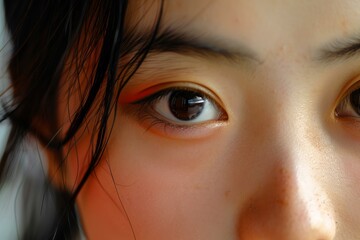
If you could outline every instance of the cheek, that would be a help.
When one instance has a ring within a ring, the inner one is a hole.
[[[360,220],[358,216],[360,216],[360,205],[359,201],[360,197],[360,186],[359,188],[360,180],[360,158],[349,157],[343,161],[344,174],[346,174],[342,180],[344,181],[343,186],[347,186],[342,192],[345,197],[344,204],[346,207],[348,214],[348,218],[346,219],[351,219],[353,226],[360,226]]]
[[[360,201],[359,203],[360,195],[360,153],[358,145],[358,141],[353,141],[353,140],[346,131],[346,135],[338,135],[333,139],[338,139],[338,141],[332,143],[333,150],[327,153],[329,165],[322,167],[319,173],[327,179],[326,184],[329,194],[332,198],[335,211],[339,219],[337,223],[338,231],[341,234],[347,233],[348,234],[356,234],[358,237],[358,227],[360,224]],[[348,236],[343,239],[348,239]]]
[[[344,163],[345,168],[345,172],[348,173],[347,177],[350,183],[353,188],[355,194],[356,193],[359,197],[360,195],[360,186],[359,188],[360,180],[360,160],[359,158],[353,159],[352,158],[350,159]]]
[[[133,227],[138,239],[171,239],[171,236],[180,236],[184,239],[191,239],[186,234],[197,236],[192,226],[197,226],[198,235],[209,233],[220,225],[226,226],[223,221],[227,212],[231,212],[223,194],[226,190],[220,173],[214,170],[214,166],[221,155],[212,143],[191,145],[185,142],[178,144],[162,140],[146,133],[137,127],[131,126],[121,123],[121,130],[115,130],[104,156],[96,169],[86,183],[77,200],[77,204],[85,232],[94,239],[103,239],[105,232],[108,239],[121,235],[125,239],[131,239]],[[73,148],[67,160],[67,183],[68,189],[73,189],[77,185],[87,166],[88,160],[89,138],[83,136],[77,146]],[[198,239],[211,239],[211,236],[200,235]],[[227,235],[222,231],[219,237]]]
[[[113,140],[109,146],[109,166],[112,170],[113,175],[125,207],[135,228],[138,230],[138,234],[145,236],[149,239],[159,239],[159,236],[181,236],[186,239],[186,233],[197,235],[193,227],[197,225],[198,234],[209,233],[211,228],[217,228],[221,224],[225,224],[219,220],[224,218],[224,214],[229,211],[224,195],[225,185],[218,161],[221,156],[221,148],[215,139],[207,139],[206,143],[201,141],[172,140],[157,136],[138,127],[124,122],[122,126],[127,126],[115,131]],[[209,239],[209,236],[197,236],[201,238]],[[215,165],[219,167],[217,172],[214,168]]]

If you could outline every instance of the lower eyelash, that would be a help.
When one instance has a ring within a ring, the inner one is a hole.
[[[153,127],[157,126],[162,125],[164,132],[166,132],[166,128],[170,128],[180,130],[182,130],[194,128],[194,126],[190,125],[182,125],[174,124],[172,123],[157,117],[153,114],[148,113],[148,108],[149,106],[152,102],[148,103],[142,104],[136,109],[134,109],[134,113],[139,121],[143,124],[148,126],[146,127],[146,131],[150,130]],[[152,100],[155,102],[156,100],[157,99]]]

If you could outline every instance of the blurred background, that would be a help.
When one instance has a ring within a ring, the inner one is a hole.
[[[16,208],[17,190],[20,183],[20,179],[16,179],[16,180],[10,183],[6,184],[0,192],[0,239],[8,240],[17,239],[17,231],[16,216],[16,210],[20,208]],[[6,71],[6,67],[10,51],[11,51],[11,45],[9,42],[7,33],[5,27],[3,5],[3,1],[1,1],[0,6],[0,92],[2,93],[8,86],[8,76]],[[0,153],[2,154],[8,133],[9,128],[7,122],[2,122],[0,125]]]

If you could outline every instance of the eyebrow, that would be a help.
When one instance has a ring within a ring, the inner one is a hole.
[[[325,62],[327,63],[342,60],[346,60],[360,55],[360,33],[358,33],[354,35],[346,38],[341,39],[337,39],[331,42],[321,49],[317,55],[316,59],[320,61],[321,62]]]
[[[173,30],[167,29],[157,36],[152,44],[150,52],[154,53],[168,52],[172,52],[186,55],[195,56],[222,58],[232,61],[261,62],[258,56],[251,49],[240,43],[237,43],[236,47],[232,46],[230,43],[223,40],[208,36],[203,35],[190,35],[180,31]]]
[[[226,40],[205,35],[200,33],[196,34],[190,34],[178,30],[166,29],[157,36],[151,46],[150,52],[153,53],[172,52],[190,56],[198,56],[207,57],[224,58],[230,61],[253,62],[260,64],[263,62],[255,52],[244,44],[237,42],[235,47],[232,42]],[[359,33],[349,37],[341,39],[337,39],[327,44],[316,52],[314,60],[324,63],[347,60],[354,57],[360,56],[360,31]],[[141,38],[148,35],[145,33]]]

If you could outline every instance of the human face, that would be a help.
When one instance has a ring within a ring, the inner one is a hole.
[[[348,0],[315,0],[309,1],[287,0],[196,0],[165,0],[162,28],[182,37],[183,42],[172,49],[158,48],[153,51],[123,91],[119,99],[119,107],[113,131],[104,157],[80,193],[77,202],[83,228],[89,239],[165,239],[242,239],[312,239],[317,240],[340,239],[347,240],[360,239],[360,119],[356,109],[357,97],[355,90],[360,87],[360,54],[348,46],[359,42],[360,20],[360,1]],[[133,1],[130,9],[135,19],[143,18],[137,26],[139,32],[146,31],[148,22],[154,19],[158,9],[156,3]],[[172,105],[174,111],[167,110],[169,101],[177,102],[181,98],[205,101],[189,108],[200,115],[189,121],[179,121],[185,110]],[[77,151],[70,152],[69,163],[74,158],[85,159],[90,137],[85,135],[77,142]],[[76,184],[77,171],[87,166],[85,162],[68,167],[68,181]],[[165,96],[148,98],[159,92]],[[168,41],[174,45],[176,41]]]

